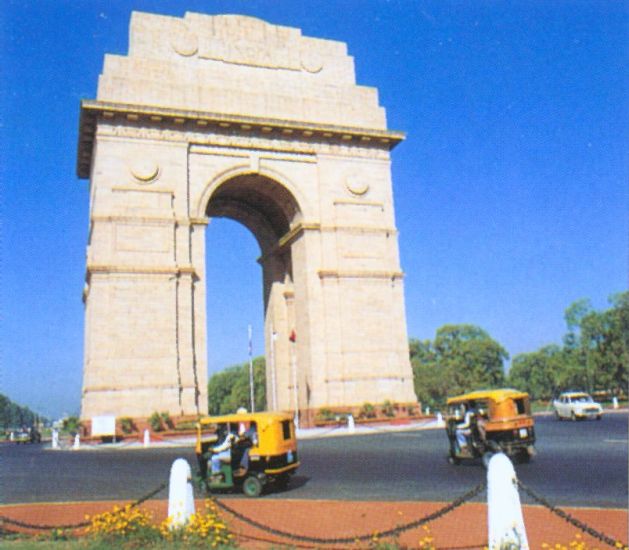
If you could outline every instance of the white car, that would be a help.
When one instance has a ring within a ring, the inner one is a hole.
[[[562,420],[565,418],[574,420],[592,418],[601,419],[603,411],[601,405],[593,400],[589,394],[582,392],[565,392],[552,402],[555,410],[555,415],[558,420]]]

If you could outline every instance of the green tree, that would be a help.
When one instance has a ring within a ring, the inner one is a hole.
[[[629,292],[623,292],[610,297],[611,308],[603,311],[594,311],[588,299],[582,299],[575,302],[566,309],[565,316],[567,332],[564,337],[563,362],[557,376],[558,386],[563,389],[610,390],[616,393],[626,390],[629,381],[627,372],[629,363]]]
[[[0,394],[0,425],[5,431],[11,428],[17,428],[23,426],[35,425],[38,419],[43,421],[46,419],[41,418],[27,407],[21,406],[15,403],[4,394]]]
[[[428,406],[433,407],[443,402],[445,396],[448,392],[448,379],[443,373],[438,362],[436,353],[430,340],[420,341],[412,338],[409,342],[410,356],[414,377],[414,389],[419,401],[423,404]]]
[[[535,352],[518,354],[513,360],[507,379],[508,385],[517,389],[528,392],[533,399],[550,399],[560,384],[565,358],[564,352],[561,347],[555,344],[546,346]]]
[[[504,385],[504,362],[509,356],[505,349],[493,339],[482,328],[467,324],[446,325],[438,329],[434,342],[413,340],[409,343],[411,362],[413,368],[416,394],[422,403],[433,407],[443,405],[447,396],[482,388],[498,387]]]
[[[234,413],[238,409],[243,407],[250,411],[249,362],[238,365],[232,366],[212,376],[208,383],[208,408],[210,414],[223,414]],[[266,410],[266,384],[265,361],[264,356],[253,359],[255,404],[256,411]]]
[[[629,381],[628,371],[629,367],[629,292],[625,292],[610,297],[611,308],[602,312],[591,311],[580,320],[580,347],[588,382],[588,388],[592,390],[612,390],[616,392],[622,389],[626,389]]]

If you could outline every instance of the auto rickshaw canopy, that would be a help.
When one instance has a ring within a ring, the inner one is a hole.
[[[528,398],[528,393],[513,389],[508,389],[480,390],[453,397],[447,399],[447,404],[449,405],[464,402],[486,399],[498,403],[504,401],[523,397]]]
[[[489,416],[492,421],[504,420],[519,416],[526,416],[530,417],[530,406],[528,393],[513,389],[504,388],[502,389],[480,390],[453,397],[447,399],[447,404],[449,408],[453,407],[460,404],[466,404],[472,402],[476,404],[487,404]]]

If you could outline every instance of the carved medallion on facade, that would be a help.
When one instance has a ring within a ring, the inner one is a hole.
[[[352,175],[347,177],[345,181],[345,185],[348,191],[354,196],[363,196],[367,194],[370,188],[369,182],[363,177],[356,176]]]
[[[136,181],[136,183],[145,184],[149,184],[155,181],[158,177],[160,172],[159,165],[154,160],[146,158],[132,159],[129,164],[129,170],[131,174]]]
[[[198,51],[199,45],[197,36],[189,30],[189,28],[184,24],[179,24],[176,29],[171,38],[171,45],[175,51],[177,53],[182,56],[187,57],[195,55]]]

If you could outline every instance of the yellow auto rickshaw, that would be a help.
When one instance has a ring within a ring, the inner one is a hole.
[[[493,452],[501,452],[527,463],[535,453],[535,439],[534,420],[531,414],[529,397],[527,393],[511,389],[495,389],[497,390],[477,391],[447,399],[446,430],[450,442],[449,461],[453,464],[459,464],[462,459],[482,458],[485,464]]]
[[[197,438],[195,450],[199,466],[200,476],[208,491],[219,491],[241,488],[245,495],[252,497],[258,497],[268,485],[274,485],[282,490],[288,486],[291,475],[295,473],[299,465],[293,416],[285,413],[264,412],[260,413],[240,413],[228,415],[202,417],[197,424]],[[217,453],[212,450],[219,447],[227,438],[230,442],[229,452]],[[212,473],[212,460],[219,471]]]

